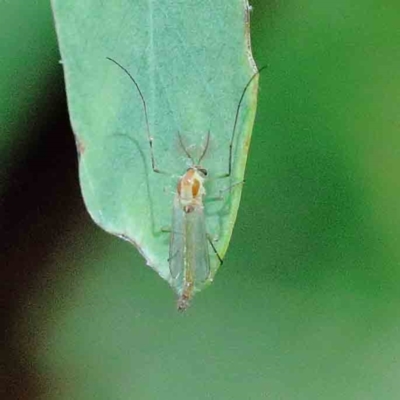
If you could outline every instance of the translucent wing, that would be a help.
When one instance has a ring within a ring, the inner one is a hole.
[[[194,280],[194,284],[203,283],[208,277],[210,273],[210,262],[209,247],[206,230],[205,219],[203,207],[195,207],[193,211],[185,214],[186,240],[185,244],[186,252],[186,268],[193,270]]]
[[[179,198],[176,194],[174,201],[172,215],[172,223],[170,239],[169,256],[169,265],[170,271],[172,278],[176,279],[183,273],[184,267],[184,255],[185,237],[184,239],[185,231],[185,225],[184,223],[185,213],[180,205]]]
[[[182,291],[184,287],[190,286],[195,288],[197,284],[203,283],[209,276],[210,272],[210,259],[203,208],[200,206],[195,207],[192,211],[188,213],[184,212],[179,202],[179,198],[177,195],[174,200],[172,228],[170,243],[169,263],[171,275],[178,283],[177,287],[178,293]]]

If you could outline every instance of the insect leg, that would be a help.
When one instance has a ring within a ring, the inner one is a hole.
[[[149,144],[152,168],[155,173],[167,174],[157,168],[154,155],[153,142],[154,139],[151,135],[150,131],[148,118],[147,107],[146,102],[138,84],[128,70],[115,60],[109,57],[105,57],[119,67],[130,79],[133,83],[137,90],[141,99],[145,116],[147,136]]]
[[[223,260],[219,254],[214,244],[212,239],[209,234],[207,234],[207,238],[212,248],[220,263],[220,267],[223,263]]]
[[[220,175],[219,178],[223,178],[231,176],[233,161],[233,147],[236,131],[240,109],[243,100],[247,90],[253,81],[267,66],[266,65],[259,69],[256,73],[254,73],[245,86],[242,92],[236,109],[234,122],[232,131],[231,138],[229,145],[228,170],[225,174]]]

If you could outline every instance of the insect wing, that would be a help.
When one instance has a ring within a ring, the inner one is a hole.
[[[210,272],[210,262],[209,247],[207,237],[205,221],[204,211],[202,206],[196,206],[193,211],[185,215],[186,237],[186,258],[187,268],[191,269],[194,276],[194,284],[202,283],[208,279]]]
[[[179,197],[175,196],[173,207],[172,218],[172,227],[170,239],[169,256],[169,262],[170,272],[173,279],[177,279],[184,271],[185,237],[185,225],[184,221],[185,217],[185,213],[182,208],[179,201]]]
[[[172,277],[177,280],[179,278],[183,280],[183,285],[202,283],[209,278],[210,271],[210,261],[205,222],[204,212],[202,206],[197,206],[191,212],[185,213],[179,202],[179,198],[177,195],[174,200],[172,228],[170,243],[169,260],[170,272]]]

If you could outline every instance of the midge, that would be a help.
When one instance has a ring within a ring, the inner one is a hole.
[[[183,142],[182,137],[178,131],[179,142],[182,148],[192,165],[187,169],[184,175],[179,178],[173,203],[172,226],[170,236],[169,259],[169,266],[171,275],[174,280],[178,296],[177,309],[183,311],[188,307],[196,289],[196,285],[202,284],[210,278],[210,263],[209,244],[221,264],[223,262],[212,241],[207,234],[204,211],[204,198],[206,191],[204,186],[208,173],[207,169],[200,165],[207,152],[210,140],[210,132],[207,133],[206,141],[202,153],[196,163]],[[126,73],[135,86],[140,96],[144,110],[148,140],[149,144],[152,168],[155,173],[163,173],[156,166],[153,150],[153,138],[150,133],[146,101],[136,81],[126,68],[113,59],[108,57],[106,58],[115,64]],[[265,67],[263,67],[252,76],[244,87],[237,106],[229,148],[229,155],[227,172],[214,179],[230,177],[232,170],[232,163],[233,145],[240,108],[246,92],[252,81]]]
[[[208,173],[206,169],[201,166],[201,162],[208,149],[210,133],[208,132],[205,146],[199,160],[195,164],[191,155],[183,144],[181,135],[178,134],[181,146],[192,163],[183,176],[179,179],[173,204],[172,227],[170,242],[169,263],[171,275],[181,287],[177,307],[181,311],[187,308],[195,290],[195,284],[205,282],[210,276],[210,259],[208,247],[208,241],[221,264],[222,261],[212,242],[207,236],[205,221],[203,198],[206,193],[204,185]]]

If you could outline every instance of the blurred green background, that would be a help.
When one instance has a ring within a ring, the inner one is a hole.
[[[213,285],[197,296],[192,307],[183,315],[176,313],[174,293],[144,262],[134,247],[99,230],[89,218],[80,196],[74,143],[68,120],[62,74],[50,7],[46,2],[18,2],[0,2],[1,57],[0,103],[1,135],[0,210],[2,306],[5,321],[2,375],[3,399],[398,399],[400,395],[400,226],[398,170],[400,166],[400,112],[400,6],[398,2],[253,1],[252,28],[253,52],[258,65],[269,65],[260,82],[259,104],[242,202],[230,249]]]

